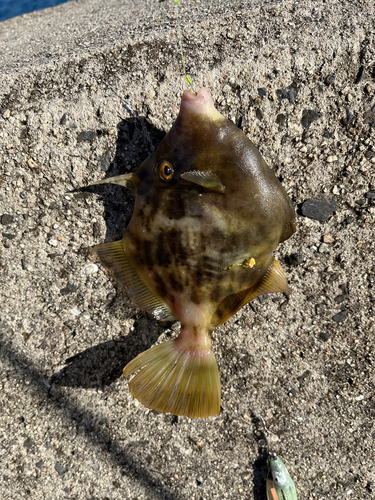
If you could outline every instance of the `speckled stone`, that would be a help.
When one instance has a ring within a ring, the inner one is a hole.
[[[336,322],[339,323],[343,321],[346,317],[348,312],[347,310],[342,310],[334,316],[333,317],[332,319]]]
[[[14,217],[12,215],[8,214],[3,214],[1,218],[1,224],[4,225],[8,225],[13,223],[14,219]]]
[[[329,219],[335,210],[336,212],[337,206],[335,200],[331,202],[323,201],[308,199],[302,205],[301,210],[303,216],[313,219],[321,221],[325,221]]]

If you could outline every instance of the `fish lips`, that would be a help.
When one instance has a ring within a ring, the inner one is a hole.
[[[212,119],[218,119],[223,117],[215,108],[214,103],[209,93],[205,87],[202,87],[197,93],[193,93],[190,89],[183,92],[181,100],[180,111],[180,116],[187,114],[192,114],[203,115]]]

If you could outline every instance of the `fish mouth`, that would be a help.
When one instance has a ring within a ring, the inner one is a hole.
[[[192,92],[194,91],[188,90],[184,91],[181,98],[180,115],[189,114],[195,114],[207,116],[213,119],[222,116],[214,107],[214,103],[209,93],[205,87],[203,87],[196,93]]]
[[[195,106],[200,106],[205,105],[207,101],[212,101],[212,99],[205,87],[202,87],[198,92],[194,92],[190,89],[183,92],[181,104]]]

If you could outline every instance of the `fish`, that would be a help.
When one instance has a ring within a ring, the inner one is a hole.
[[[157,147],[134,172],[100,180],[91,185],[113,183],[130,189],[135,197],[133,214],[121,240],[97,245],[92,249],[102,263],[126,289],[134,305],[162,321],[178,320],[182,326],[178,337],[152,347],[129,362],[123,372],[125,377],[135,374],[128,384],[131,392],[145,407],[161,412],[193,418],[214,416],[220,412],[221,396],[220,375],[211,343],[211,333],[250,301],[264,294],[289,292],[285,271],[272,254],[278,244],[291,236],[295,230],[294,209],[286,192],[255,146],[240,129],[217,110],[208,91],[203,87],[198,91],[183,91],[179,113],[171,129]]]

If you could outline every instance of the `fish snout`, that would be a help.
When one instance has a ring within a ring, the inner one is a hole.
[[[213,118],[215,118],[217,115],[221,117],[223,116],[215,109],[214,102],[206,88],[202,87],[196,94],[190,90],[183,91],[181,102],[180,111],[180,115],[191,114],[196,114]]]

